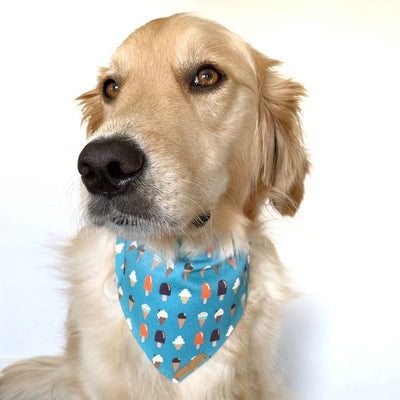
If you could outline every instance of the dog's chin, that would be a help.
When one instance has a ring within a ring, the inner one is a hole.
[[[104,226],[108,229],[114,232],[119,236],[129,239],[161,239],[165,237],[177,236],[181,236],[183,231],[174,221],[164,222],[157,221],[153,219],[147,219],[133,215],[121,215],[105,221]]]
[[[146,218],[142,216],[119,213],[118,212],[106,215],[93,215],[92,213],[88,213],[87,217],[90,223],[97,226],[103,226],[118,236],[128,239],[160,239],[164,237],[181,236],[184,229],[174,221],[168,221],[164,218],[157,219],[153,217]]]
[[[165,237],[180,236],[184,233],[187,226],[184,222],[170,216],[166,215],[160,210],[149,205],[138,207],[131,207],[130,210],[123,210],[117,205],[112,202],[99,198],[92,198],[87,205],[85,216],[90,223],[96,226],[101,226],[106,228],[116,235],[129,239],[160,239]]]

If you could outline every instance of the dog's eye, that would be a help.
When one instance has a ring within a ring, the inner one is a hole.
[[[218,83],[221,77],[221,74],[214,68],[210,66],[205,66],[207,67],[202,67],[197,73],[194,79],[194,86],[199,87],[209,87],[213,86]]]
[[[120,88],[118,84],[115,80],[111,79],[107,79],[109,80],[106,80],[103,86],[103,93],[106,98],[111,100],[115,99],[118,93]]]

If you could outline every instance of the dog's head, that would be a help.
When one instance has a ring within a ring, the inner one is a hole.
[[[185,14],[181,14],[151,22],[130,35],[114,53],[109,67],[101,70],[97,88],[78,97],[83,106],[83,117],[87,124],[88,143],[79,156],[78,168],[86,189],[85,196],[88,215],[93,224],[104,225],[125,236],[152,237],[194,235],[205,232],[218,236],[218,230],[232,231],[239,222],[244,226],[247,221],[255,220],[261,206],[267,199],[282,215],[294,215],[303,197],[303,181],[309,167],[303,146],[299,115],[299,102],[304,94],[304,88],[295,82],[281,78],[274,69],[279,63],[260,54],[236,35],[216,23]]]

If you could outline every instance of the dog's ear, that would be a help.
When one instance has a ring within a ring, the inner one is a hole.
[[[87,123],[87,135],[88,137],[97,130],[102,123],[104,118],[103,113],[103,104],[101,96],[100,82],[99,85],[94,89],[83,94],[76,98],[76,101],[78,101],[82,111],[82,124]]]
[[[281,63],[270,59],[260,53],[255,52],[255,58],[259,88],[259,114],[257,132],[260,149],[257,181],[272,204],[281,215],[294,215],[303,199],[304,189],[304,179],[309,170],[309,164],[303,144],[302,129],[300,121],[300,102],[305,95],[305,90],[302,85],[291,80],[282,78],[274,68]]]

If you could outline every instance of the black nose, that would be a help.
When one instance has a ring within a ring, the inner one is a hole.
[[[94,140],[85,146],[78,158],[78,170],[81,175],[82,181],[90,193],[103,195],[109,197],[124,193],[130,188],[134,188],[138,181],[142,175],[145,168],[145,156],[143,152],[136,143],[131,140],[124,137],[111,137]]]

